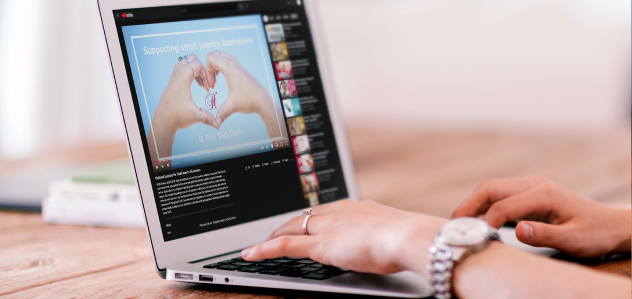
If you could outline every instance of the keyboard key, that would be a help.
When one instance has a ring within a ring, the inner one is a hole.
[[[266,274],[277,275],[292,269],[287,267],[281,266],[274,266],[276,267],[272,267],[259,271],[259,273],[264,274]]]
[[[302,276],[302,278],[313,279],[318,280],[322,280],[330,278],[330,276],[319,274],[312,273]]]
[[[308,265],[317,263],[315,261],[307,259],[303,259],[301,260],[297,260],[296,263]]]
[[[237,261],[243,261],[245,260],[241,257],[235,257],[237,258],[233,258],[230,260]]]
[[[236,262],[231,264],[232,265],[242,266],[242,267],[254,265],[254,263],[248,262]]]
[[[231,270],[229,271],[236,270],[242,268],[242,266],[240,266],[229,264],[225,264],[220,266],[216,268],[222,270]]]
[[[345,273],[345,272],[338,269],[323,269],[316,272],[314,273],[316,274],[320,274],[330,276],[335,276],[340,275]]]
[[[289,262],[291,263],[286,263],[282,265],[284,266],[294,268],[298,268],[306,266],[304,264],[300,264],[295,262]]]
[[[286,259],[280,258],[282,259],[276,259],[270,260],[270,262],[281,263],[287,263],[292,262],[292,260]]]
[[[296,260],[300,260],[304,258],[300,258],[288,257],[283,257],[283,259]]]
[[[270,267],[281,265],[279,263],[265,262],[260,262],[262,263],[257,263],[258,265]]]
[[[223,260],[225,261],[216,262],[219,264],[230,264],[234,262],[233,260]]]
[[[217,267],[221,265],[220,263],[214,263],[210,264],[203,266],[203,268],[212,269]]]
[[[292,269],[293,270],[291,270],[281,273],[281,276],[292,277],[300,277],[306,275],[310,273],[309,271],[304,271]]]
[[[252,272],[250,273],[258,272],[269,267],[258,265],[250,265],[252,266],[243,267],[245,268],[238,269],[238,271],[245,272]]]
[[[308,266],[303,267],[298,269],[299,270],[312,272],[321,270],[323,269],[319,268]]]
[[[313,263],[315,264],[310,264],[310,268],[311,267],[323,268],[328,267],[328,266],[318,263]]]

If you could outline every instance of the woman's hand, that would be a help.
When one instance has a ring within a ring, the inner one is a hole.
[[[226,119],[231,115],[235,113],[241,113],[246,114],[257,113],[262,119],[266,127],[271,138],[287,137],[285,130],[281,130],[280,122],[283,123],[283,114],[278,106],[274,102],[269,90],[268,90],[239,63],[231,54],[219,51],[215,51],[207,54],[206,67],[206,73],[212,88],[214,88],[216,80],[216,76],[221,72],[225,77],[227,82],[229,94],[227,99],[219,108],[217,114],[217,127],[219,128]]]
[[[594,257],[613,252],[630,252],[631,219],[630,210],[611,208],[580,196],[541,177],[530,177],[519,179],[505,179],[482,182],[465,199],[455,211],[453,217],[477,216],[482,215],[485,221],[497,228],[510,221],[521,221],[516,228],[516,236],[521,242],[534,246],[543,246],[555,248],[575,257]]]
[[[177,130],[187,128],[195,123],[200,122],[217,129],[218,125],[214,116],[208,111],[197,106],[193,99],[191,91],[191,84],[195,80],[199,86],[208,91],[211,86],[210,82],[207,78],[207,73],[205,68],[195,54],[191,54],[186,56],[191,63],[191,66],[183,59],[176,63],[168,83],[161,97],[152,117],[152,129],[147,137],[152,161],[156,161],[159,157],[167,157],[171,156],[174,138]],[[194,76],[194,69],[197,76]]]
[[[175,66],[169,81],[162,95],[155,113],[161,117],[160,122],[169,123],[171,127],[177,130],[186,128],[198,122],[201,122],[217,129],[218,126],[215,117],[208,111],[197,106],[193,99],[191,91],[191,83],[195,80],[199,86],[208,91],[213,83],[207,76],[207,71],[195,54],[190,54],[186,56],[192,65],[187,64],[186,59],[180,60]]]
[[[425,273],[429,246],[439,228],[447,220],[430,216],[406,212],[365,200],[360,202],[344,200],[329,204],[313,207],[311,212],[315,215],[308,220],[308,236],[304,235],[302,225],[305,215],[297,216],[276,230],[265,242],[242,251],[243,259],[250,260],[270,259],[284,256],[301,257],[308,257],[321,263],[355,271],[385,274],[408,270]]]
[[[206,66],[207,76],[217,75],[220,71],[225,76],[229,91],[228,98],[219,108],[217,114],[217,119],[219,126],[233,113],[241,113],[246,114],[257,113],[261,115],[266,113],[268,107],[272,107],[272,97],[269,90],[267,90],[229,53],[215,51],[207,54]]]

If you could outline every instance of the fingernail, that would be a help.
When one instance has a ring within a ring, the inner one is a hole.
[[[243,258],[247,258],[250,254],[251,250],[251,248],[248,248],[244,249],[241,253],[241,254]]]
[[[522,235],[523,239],[527,241],[532,239],[533,237],[534,232],[533,227],[525,223],[523,223],[522,226]]]

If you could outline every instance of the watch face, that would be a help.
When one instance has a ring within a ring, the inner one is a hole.
[[[457,246],[464,246],[476,244],[484,241],[488,234],[489,230],[488,224],[481,219],[464,217],[455,219],[448,222],[441,228],[441,234],[447,244]]]

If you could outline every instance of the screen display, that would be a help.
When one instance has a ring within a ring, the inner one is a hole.
[[[342,169],[305,10],[300,0],[286,1],[252,1],[146,8],[113,11],[143,142],[164,240],[169,241],[333,201],[348,197]]]

